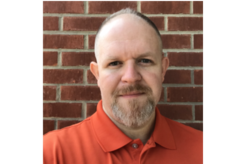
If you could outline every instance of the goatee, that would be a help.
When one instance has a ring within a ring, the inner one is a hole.
[[[120,89],[116,89],[116,90],[113,94],[113,101],[111,105],[112,111],[114,116],[124,125],[128,127],[139,127],[146,123],[149,119],[155,109],[154,109],[156,104],[154,98],[153,100],[152,89],[147,86],[146,86],[139,84],[134,84],[136,85],[131,85]],[[127,101],[127,104],[121,104],[118,100],[118,96],[122,94],[126,94],[130,92],[136,92],[146,94],[147,98],[147,99],[143,101],[143,102],[136,99],[131,99]]]

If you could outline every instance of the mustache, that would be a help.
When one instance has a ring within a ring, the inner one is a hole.
[[[113,93],[113,96],[116,97],[119,95],[131,93],[129,92],[143,92],[147,94],[152,94],[152,89],[150,87],[140,84],[135,84],[133,85],[129,85],[121,88],[117,88]]]

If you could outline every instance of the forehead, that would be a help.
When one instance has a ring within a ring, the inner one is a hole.
[[[132,14],[123,14],[111,19],[102,29],[99,34],[98,49],[99,59],[104,57],[103,56],[103,55],[107,55],[106,52],[112,52],[112,54],[121,52],[128,53],[146,53],[143,51],[153,51],[155,52],[160,51],[161,53],[160,45],[160,41],[159,37],[156,32],[146,21],[139,17]]]

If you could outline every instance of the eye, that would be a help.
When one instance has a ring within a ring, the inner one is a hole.
[[[109,63],[109,66],[118,66],[116,65],[122,64],[118,61],[114,61],[114,62]]]
[[[148,59],[142,59],[138,62],[145,63],[152,63],[152,61]]]

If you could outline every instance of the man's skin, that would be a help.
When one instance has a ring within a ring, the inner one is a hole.
[[[155,120],[155,111],[152,112],[150,116],[142,125],[138,126],[136,125],[126,126],[120,119],[116,118],[112,111],[111,104],[113,101],[113,94],[116,89],[121,89],[129,86],[138,84],[149,87],[152,91],[150,96],[155,100],[154,108],[159,101],[162,89],[162,84],[167,69],[169,65],[169,61],[167,57],[163,57],[161,40],[155,30],[144,20],[132,14],[123,14],[117,16],[109,21],[102,29],[99,34],[99,38],[97,44],[98,48],[96,54],[98,63],[91,62],[90,67],[91,71],[97,79],[98,85],[100,87],[104,111],[120,130],[129,137],[136,140],[138,138],[145,144],[150,137],[152,132],[153,132]],[[125,111],[132,110],[132,106],[128,102],[132,100],[136,100],[140,106],[144,106],[144,102],[149,98],[147,93],[135,91],[119,94],[117,98],[119,103],[123,106]]]

